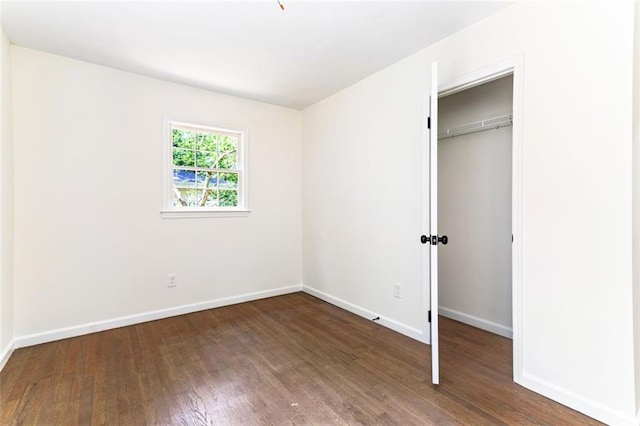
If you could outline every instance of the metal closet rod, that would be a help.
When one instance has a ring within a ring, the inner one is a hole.
[[[513,123],[513,119],[512,114],[509,114],[500,116],[459,126],[447,129],[443,132],[438,133],[438,139],[445,139],[463,135],[473,133],[505,127],[511,126]]]

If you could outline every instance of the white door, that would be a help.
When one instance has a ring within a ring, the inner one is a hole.
[[[438,197],[437,192],[438,185],[437,180],[438,172],[437,168],[438,164],[438,93],[438,67],[437,62],[432,62],[432,69],[431,91],[429,103],[430,114],[429,139],[429,234],[429,268],[430,274],[429,278],[430,298],[430,320],[432,363],[432,384],[439,384],[439,343],[438,320],[438,228],[437,214],[438,210],[437,201]],[[442,242],[446,243],[446,239]]]

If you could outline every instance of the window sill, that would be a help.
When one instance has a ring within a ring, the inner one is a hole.
[[[196,218],[227,217],[245,217],[249,216],[250,210],[162,210],[160,213],[162,219],[173,219]]]

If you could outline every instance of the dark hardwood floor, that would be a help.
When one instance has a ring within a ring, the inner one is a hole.
[[[474,425],[535,424],[552,425],[599,424],[593,420],[515,384],[511,381],[511,341],[441,317],[441,385],[435,387],[430,384],[430,347],[302,293],[289,295],[205,311],[16,350],[0,375],[0,424],[51,425],[158,425],[344,424],[463,424]]]

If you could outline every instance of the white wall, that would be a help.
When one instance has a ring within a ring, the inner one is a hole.
[[[439,298],[440,314],[507,337],[512,336],[512,269],[511,265],[512,163],[512,127],[503,128],[468,134],[440,140],[438,146],[438,232],[449,236],[449,243],[439,247]],[[512,113],[513,93],[513,78],[509,76],[439,99],[438,131]]]
[[[635,5],[634,70],[634,103],[633,126],[633,217],[633,270],[634,291],[635,295],[634,300],[634,320],[635,342],[635,374],[636,396],[636,406],[638,423],[640,424],[640,1],[636,0]]]
[[[301,115],[298,111],[213,93],[13,46],[15,171],[15,342],[34,334],[173,307],[301,285],[300,153]],[[249,128],[249,218],[161,219],[162,187],[163,114],[195,120]],[[177,273],[178,288],[167,289],[167,274]]]
[[[442,85],[454,82],[464,75],[518,55],[523,55],[522,169],[523,227],[521,236],[524,258],[522,268],[523,302],[522,384],[603,421],[618,424],[635,422],[633,364],[631,222],[631,136],[633,11],[631,2],[612,3],[604,2],[526,2],[517,4],[477,24],[463,30],[303,111],[303,223],[304,283],[415,329],[423,329],[420,244],[420,157],[424,116],[423,93],[429,89],[430,61],[439,60]],[[392,281],[403,282],[404,299],[393,299]]]
[[[371,315],[393,320],[400,329],[424,339],[421,333],[423,323],[421,278],[420,223],[421,196],[417,189],[421,178],[419,164],[421,153],[420,141],[422,93],[420,87],[413,87],[404,77],[415,81],[415,76],[407,76],[393,67],[361,82],[305,110],[303,118],[303,266],[305,286],[361,308]],[[401,283],[402,299],[393,298],[393,282]]]
[[[0,370],[10,354],[13,337],[13,199],[13,160],[11,74],[11,55],[9,41],[0,27]]]

